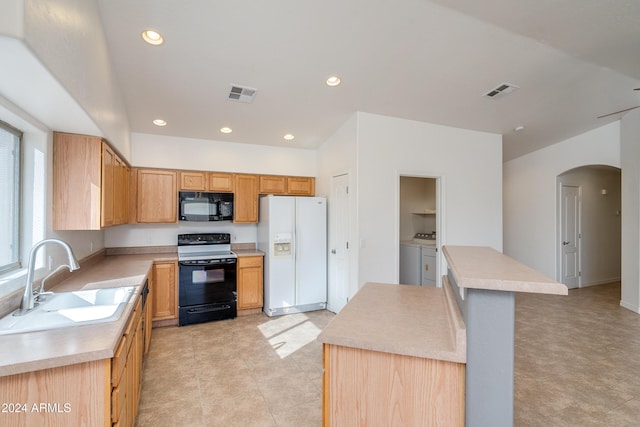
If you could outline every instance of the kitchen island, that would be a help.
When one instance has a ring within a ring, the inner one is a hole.
[[[366,283],[317,338],[323,345],[323,426],[337,426],[395,425],[400,426],[513,426],[513,375],[515,292],[567,295],[566,286],[546,277],[491,248],[459,246],[444,246],[443,250],[449,266],[448,274],[443,277],[443,288],[436,288]]]
[[[447,426],[462,425],[464,421],[464,402],[466,343],[465,328],[450,287],[437,288],[366,283],[323,331],[317,339],[323,343],[323,360],[325,372],[323,378],[323,424],[327,426],[406,425],[436,425]]]

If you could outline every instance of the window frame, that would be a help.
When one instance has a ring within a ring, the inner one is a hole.
[[[12,214],[14,219],[13,226],[11,231],[12,235],[14,260],[8,264],[0,265],[0,274],[4,274],[22,268],[21,257],[21,225],[22,181],[22,151],[23,137],[24,133],[10,124],[0,120],[0,129],[14,136],[17,140],[15,147],[16,154],[14,156],[14,182],[13,195],[14,201]]]

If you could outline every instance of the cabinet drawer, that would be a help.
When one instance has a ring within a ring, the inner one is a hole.
[[[122,376],[122,381],[117,385],[119,386],[113,388],[111,398],[111,411],[112,423],[116,423],[123,418],[124,411],[126,407],[126,401],[125,401],[127,386],[127,375]]]
[[[112,386],[116,387],[120,383],[125,366],[126,366],[127,352],[128,347],[127,342],[128,341],[126,337],[123,337],[119,343],[112,359],[112,365],[111,374]]]
[[[263,261],[261,256],[252,256],[250,257],[238,257],[238,268],[259,267],[263,266]]]

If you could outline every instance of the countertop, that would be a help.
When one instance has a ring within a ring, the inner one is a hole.
[[[463,246],[443,246],[443,251],[458,287],[465,288],[505,291],[564,295],[568,295],[568,288],[563,284],[555,281],[503,254],[494,249],[487,247]]]
[[[449,284],[445,277],[442,288],[374,283],[366,283],[320,334],[318,340],[323,343],[375,351],[462,363],[466,363],[466,330]]]
[[[122,335],[128,319],[138,299],[132,297],[118,321],[97,324],[0,336],[0,376],[9,375],[109,358],[113,357],[114,350]],[[51,290],[55,292],[65,292],[83,289],[91,289],[126,286],[135,286],[139,288],[135,295],[139,295],[140,290],[155,261],[176,261],[178,256],[174,253],[162,253],[158,254],[126,255],[106,256],[87,267],[83,266]]]
[[[232,252],[236,254],[239,257],[264,256],[266,254],[262,251],[255,249],[232,249]]]

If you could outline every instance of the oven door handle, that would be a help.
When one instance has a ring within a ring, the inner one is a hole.
[[[187,313],[191,314],[195,314],[218,311],[227,310],[231,308],[231,307],[232,306],[224,304],[226,305],[215,307],[209,307],[195,308],[187,310]]]
[[[213,261],[211,261],[204,263],[201,261],[181,261],[180,260],[179,265],[191,267],[194,266],[205,266],[216,265],[220,265],[224,264],[224,263]]]

